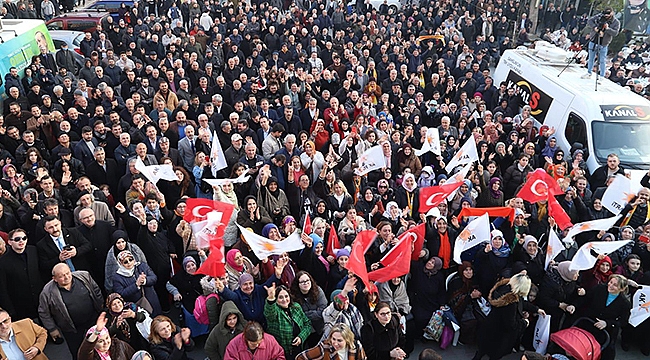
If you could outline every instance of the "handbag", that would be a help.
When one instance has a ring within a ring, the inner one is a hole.
[[[141,289],[142,296],[135,304],[139,307],[145,310],[150,314],[154,313],[153,312],[153,308],[151,304],[146,297],[144,291],[144,289]]]

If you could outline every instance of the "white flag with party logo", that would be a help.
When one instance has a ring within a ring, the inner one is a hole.
[[[280,255],[286,252],[290,252],[303,249],[304,245],[298,232],[295,232],[283,240],[281,241],[276,241],[266,238],[246,229],[238,224],[237,225],[238,227],[242,234],[242,235],[257,257],[262,260],[271,255]]]
[[[216,131],[214,131],[213,138],[211,148],[210,158],[211,164],[211,170],[212,174],[216,179],[217,175],[217,172],[222,169],[227,168],[227,164],[223,149],[222,148]]]
[[[620,215],[612,217],[609,218],[589,221],[576,224],[571,227],[567,233],[563,241],[571,244],[574,242],[573,237],[581,233],[589,231],[600,230],[607,230],[614,226],[619,219]]]
[[[633,186],[632,181],[623,175],[617,174],[612,183],[606,188],[601,201],[602,205],[608,210],[614,214],[619,214],[628,203],[636,196],[636,192]]]
[[[632,326],[636,327],[644,321],[650,317],[650,286],[640,286],[634,294],[633,299],[633,305],[630,311],[629,322]]]
[[[490,225],[488,212],[471,221],[461,232],[456,239],[454,249],[453,259],[457,264],[461,264],[461,256],[462,252],[471,248],[483,242],[490,240]]]
[[[570,270],[585,270],[593,268],[597,261],[597,257],[592,254],[592,250],[599,255],[606,255],[610,254],[629,243],[634,241],[632,240],[628,240],[626,241],[596,241],[587,243],[580,247],[578,251],[571,261]]]
[[[439,136],[439,132],[437,128],[433,127],[428,129],[426,135],[426,139],[422,146],[420,150],[415,149],[415,155],[420,156],[428,152],[431,152],[437,155],[441,155],[441,152]]]
[[[547,347],[549,342],[550,328],[551,315],[547,315],[545,316],[539,316],[535,327],[533,345],[534,348],[537,353],[545,355]]]
[[[358,167],[355,171],[356,175],[362,176],[374,170],[380,169],[386,167],[385,159],[382,147],[381,145],[377,145],[367,150],[359,157],[358,162]]]
[[[555,231],[551,229],[549,235],[549,237],[546,252],[545,266],[545,270],[547,269],[551,261],[564,250],[564,246],[557,235]]]
[[[136,159],[135,168],[142,174],[150,181],[155,184],[161,179],[171,181],[179,180],[179,179],[174,170],[172,165],[167,164],[159,165],[145,165],[141,159],[138,156]]]
[[[473,137],[470,137],[465,143],[452,158],[449,162],[445,168],[445,170],[449,173],[457,166],[466,164],[471,163],[479,159],[476,144]]]

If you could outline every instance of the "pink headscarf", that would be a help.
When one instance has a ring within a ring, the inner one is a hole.
[[[240,250],[236,249],[232,249],[227,252],[226,259],[227,264],[235,270],[239,272],[243,272],[244,271],[244,267],[243,265],[239,266],[236,264],[235,258],[240,252]]]

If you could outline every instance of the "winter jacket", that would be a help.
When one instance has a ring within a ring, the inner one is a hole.
[[[283,348],[286,354],[292,354],[294,351],[292,343],[296,336],[293,331],[295,322],[300,330],[297,336],[301,338],[301,344],[304,344],[307,338],[312,332],[311,322],[305,314],[300,306],[294,302],[290,303],[288,310],[283,309],[274,301],[267,300],[264,307],[264,315],[267,321],[268,332],[275,337]]]
[[[246,322],[242,314],[232,301],[226,301],[223,305],[221,311],[218,324],[213,328],[208,337],[205,344],[205,352],[208,357],[213,360],[223,360],[227,346],[237,335],[242,333]],[[236,315],[238,319],[234,329],[226,328],[226,319],[232,314]]]

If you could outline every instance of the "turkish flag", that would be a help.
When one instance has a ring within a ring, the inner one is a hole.
[[[532,203],[543,200],[547,200],[549,196],[555,196],[563,193],[556,180],[550,176],[547,172],[542,169],[538,169],[528,174],[528,178],[524,185],[516,196]]]
[[[234,205],[229,203],[221,202],[208,199],[189,198],[186,203],[187,207],[183,219],[192,225],[193,230],[195,234],[201,233],[209,237],[209,240],[223,236],[226,226],[229,222],[234,210]]]
[[[379,261],[384,266],[388,266],[394,262],[397,258],[401,257],[402,253],[394,251],[395,249],[399,247],[402,242],[406,242],[413,245],[409,245],[409,250],[411,255],[410,260],[419,260],[419,254],[423,247],[425,231],[425,224],[423,223],[408,230],[401,234],[396,245]]]
[[[195,273],[206,275],[213,277],[223,277],[226,273],[225,267],[224,250],[224,242],[222,238],[214,238],[210,243],[210,252],[206,260],[202,263],[200,267]]]
[[[337,234],[336,230],[333,224],[331,224],[328,239],[326,253],[335,257],[336,257],[336,253],[339,249],[340,243]]]
[[[388,281],[392,279],[409,273],[410,269],[411,257],[408,256],[411,252],[412,241],[410,240],[413,236],[408,233],[409,235],[403,239],[384,256],[380,261],[384,267],[371,272],[368,275],[369,279],[373,281],[384,282]],[[390,263],[386,261],[390,259]]]
[[[426,213],[432,208],[445,201],[448,196],[463,184],[462,180],[461,182],[446,183],[440,186],[433,186],[420,189],[419,195],[420,197],[420,207],[419,209],[420,213]]]
[[[357,236],[352,245],[352,248],[349,259],[345,267],[349,271],[361,279],[364,284],[369,291],[370,291],[376,287],[369,281],[365,257],[365,253],[371,246],[377,236],[377,232],[374,230],[362,230]]]
[[[548,215],[553,218],[559,227],[559,228],[563,230],[569,227],[573,226],[570,218],[554,196],[549,196],[548,201]]]
[[[303,233],[309,235],[312,233],[312,229],[311,220],[309,214],[305,214],[305,220],[303,228]]]

